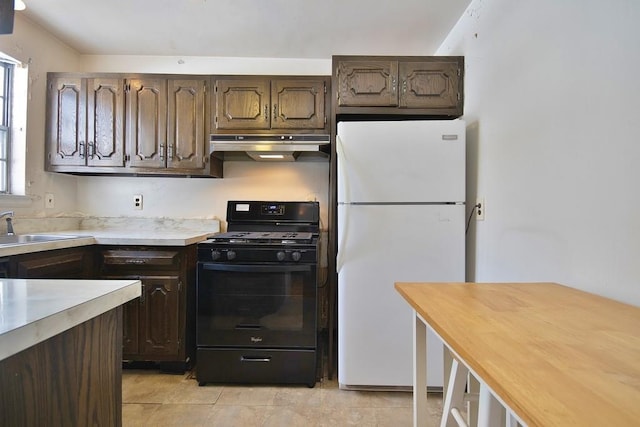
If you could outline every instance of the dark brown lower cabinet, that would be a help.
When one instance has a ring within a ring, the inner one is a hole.
[[[105,279],[137,279],[142,281],[142,296],[124,305],[123,328],[123,361],[148,361],[159,362],[168,370],[184,370],[192,365],[195,352],[195,281],[196,245],[184,247],[107,246],[101,246],[99,250],[98,263],[99,277]]]
[[[11,256],[9,262],[9,271],[8,276],[14,278],[29,278],[82,279],[89,279],[94,277],[94,246],[82,246],[79,247],[51,250]]]
[[[12,278],[101,279],[134,279],[142,281],[142,293],[141,297],[126,303],[123,310],[123,360],[159,362],[164,369],[174,371],[183,371],[194,364],[195,350],[195,288],[196,246],[86,246],[37,252],[10,256],[8,264],[8,276]]]
[[[122,420],[121,339],[122,307],[117,307],[5,359],[0,362],[0,426],[122,426]]]
[[[123,350],[126,359],[133,358],[140,354],[157,356],[164,355],[170,358],[179,353],[181,344],[184,339],[180,333],[180,324],[182,284],[178,276],[135,276],[142,281],[142,297],[126,305],[125,312]]]

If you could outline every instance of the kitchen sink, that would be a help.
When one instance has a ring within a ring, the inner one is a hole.
[[[14,245],[18,244],[39,243],[50,242],[54,241],[70,239],[75,239],[83,236],[67,235],[61,235],[39,234],[22,234],[18,235],[0,235],[0,245]]]

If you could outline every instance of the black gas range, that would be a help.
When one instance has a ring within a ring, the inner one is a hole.
[[[199,261],[222,262],[315,262],[317,255],[319,224],[319,202],[271,202],[249,201],[228,201],[227,213],[228,231],[214,236],[198,245],[198,257]]]
[[[317,275],[319,219],[319,203],[311,202],[229,201],[227,208],[228,230],[198,244],[197,303],[197,380],[202,385],[208,382],[234,383],[304,383],[312,387],[316,380],[317,354]]]

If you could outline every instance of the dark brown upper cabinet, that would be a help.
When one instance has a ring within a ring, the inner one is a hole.
[[[304,76],[278,77],[248,76],[239,77],[223,76],[215,78],[214,88],[215,94],[214,118],[212,128],[217,133],[234,133],[241,132],[254,133],[285,132],[301,130],[307,133],[328,132],[329,103],[326,102],[326,98],[330,77]]]
[[[222,177],[222,162],[209,154],[209,123],[208,92],[209,76],[197,76],[94,74],[48,73],[47,125],[45,170],[62,173]]]
[[[463,100],[464,57],[437,56],[423,57],[342,56],[333,56],[333,84],[335,88],[335,114],[419,115],[424,116],[458,117],[463,114]]]
[[[207,79],[202,77],[167,79],[151,76],[127,80],[126,132],[128,144],[128,167],[172,171],[193,171],[196,175],[206,171],[208,158],[206,124],[205,96]]]
[[[148,76],[127,80],[126,130],[130,166],[134,168],[165,168],[167,163],[167,83],[165,79]]]
[[[124,79],[115,77],[97,76],[88,78],[62,75],[50,75],[48,81],[48,108],[47,123],[48,143],[47,170],[57,166],[124,167],[123,123],[124,115]]]

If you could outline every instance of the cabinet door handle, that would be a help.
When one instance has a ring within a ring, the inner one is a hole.
[[[140,264],[144,264],[148,261],[145,259],[129,259],[125,260],[126,265],[127,264],[134,264],[138,265]]]
[[[391,75],[391,88],[392,92],[396,92],[397,81],[396,76]]]
[[[167,148],[167,156],[169,160],[173,159],[173,145],[168,145]]]
[[[267,120],[268,120],[268,105],[265,104],[264,109],[264,119]]]
[[[81,158],[84,158],[85,156],[85,143],[84,141],[80,141],[79,144],[79,154]]]
[[[87,143],[87,156],[92,159],[93,159],[95,155],[95,144],[91,141]]]
[[[274,104],[273,107],[273,119],[274,121],[277,120],[277,104]]]
[[[163,161],[164,159],[164,148],[165,150],[164,144],[160,144],[160,160]]]

